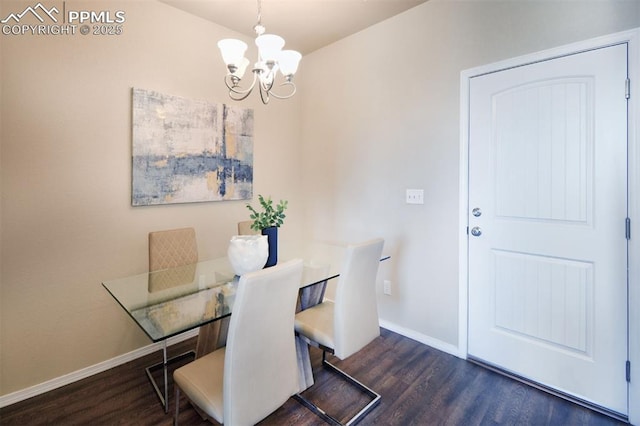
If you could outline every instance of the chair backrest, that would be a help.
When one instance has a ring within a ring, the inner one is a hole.
[[[194,228],[183,228],[170,230],[149,232],[149,271],[155,271],[197,263],[198,261],[198,254],[196,237]]]
[[[384,243],[384,239],[374,239],[360,244],[348,245],[343,267],[336,288],[334,312],[334,353],[338,358],[343,359],[358,351],[380,335],[376,293],[375,288],[377,273]]]
[[[283,404],[291,396],[299,391],[298,371],[295,344],[294,323],[296,302],[302,275],[302,261],[297,259],[268,268],[245,274],[240,278],[230,321],[226,349],[223,384],[224,394],[224,424],[235,425],[254,424],[266,417]]]
[[[251,228],[253,221],[249,220],[245,221],[238,222],[238,235],[255,235],[260,234],[260,231],[257,231]]]

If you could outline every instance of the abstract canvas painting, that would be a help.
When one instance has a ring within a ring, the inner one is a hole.
[[[133,88],[132,206],[137,206],[231,200],[247,200],[252,198],[253,180],[253,110],[168,95],[153,91]]]

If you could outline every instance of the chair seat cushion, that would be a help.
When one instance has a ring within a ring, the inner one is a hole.
[[[328,348],[335,349],[334,326],[334,303],[330,301],[325,301],[296,314],[295,319],[295,330],[300,334]]]
[[[224,370],[225,348],[221,348],[177,369],[173,376],[176,383],[192,402],[199,407],[210,416],[220,423],[224,423],[223,414],[223,382]]]

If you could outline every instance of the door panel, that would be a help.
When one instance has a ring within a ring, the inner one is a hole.
[[[536,339],[537,343],[549,346],[553,349],[569,350],[587,356],[591,353],[592,339],[588,332],[593,326],[593,263],[584,262],[496,250],[494,254],[496,261],[495,310],[496,314],[495,327],[505,333],[510,333],[516,338]]]
[[[593,122],[593,113],[589,97],[593,92],[593,78],[574,79],[570,78],[538,82],[528,84],[494,95],[493,108],[497,122],[495,126],[496,160],[496,215],[505,218],[517,218],[535,220],[554,220],[578,222],[585,222],[591,205],[590,190],[592,186],[592,153],[593,149],[589,127]]]
[[[469,213],[469,355],[534,381],[623,414],[627,413],[627,386],[624,369],[627,353],[626,281],[627,249],[624,227],[627,208],[627,143],[625,86],[627,63],[627,46],[621,44],[471,78],[470,88],[469,171],[469,207],[480,209],[481,215]]]

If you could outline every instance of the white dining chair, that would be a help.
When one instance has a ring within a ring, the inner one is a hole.
[[[180,391],[205,414],[205,418],[211,418],[220,423],[237,426],[253,425],[266,417],[282,405],[299,390],[294,327],[295,307],[302,274],[302,261],[298,259],[279,264],[273,267],[242,275],[239,281],[228,332],[227,345],[176,370],[174,374],[176,389],[176,409],[173,424],[178,425]]]
[[[348,246],[343,266],[336,288],[335,301],[326,300],[296,314],[295,329],[297,334],[304,337],[312,344],[323,350],[322,366],[334,371],[371,397],[371,401],[344,424],[353,424],[360,420],[380,402],[380,395],[326,360],[326,352],[331,353],[342,360],[356,353],[380,335],[375,286],[378,268],[384,243],[383,239],[379,238],[365,242]],[[331,424],[341,424],[338,420],[298,393],[296,399]]]

